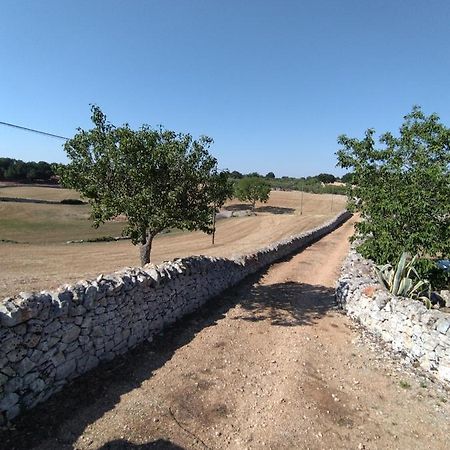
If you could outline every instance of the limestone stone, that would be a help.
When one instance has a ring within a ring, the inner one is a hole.
[[[1,398],[0,401],[0,410],[7,410],[11,409],[14,405],[18,403],[19,399],[19,397],[16,393],[12,392],[8,393]]]
[[[76,360],[72,359],[72,360],[67,361],[62,364],[56,368],[55,380],[57,381],[59,380],[63,380],[67,378],[75,372],[76,368]]]
[[[439,319],[438,320],[436,323],[436,330],[445,335],[450,328],[450,317],[444,317]]]
[[[65,343],[70,343],[76,340],[80,334],[81,330],[79,326],[72,324],[64,330],[64,334],[62,338],[62,342]]]
[[[392,349],[401,353],[407,360],[412,362],[416,361],[425,370],[434,372],[442,381],[449,381],[450,376],[448,366],[446,361],[450,360],[450,314],[439,310],[427,310],[421,302],[413,299],[395,297],[388,293],[386,301],[379,301],[380,290],[373,296],[366,295],[366,286],[377,282],[373,269],[373,263],[364,259],[352,249],[343,265],[341,275],[336,290],[336,297],[339,305],[346,310],[347,314],[390,345]]]

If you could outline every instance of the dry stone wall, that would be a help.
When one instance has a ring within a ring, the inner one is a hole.
[[[204,257],[192,257],[140,268],[129,269],[106,276],[101,275],[94,281],[83,281],[73,285],[65,285],[55,292],[24,293],[0,303],[0,421],[9,421],[23,410],[30,408],[43,401],[62,388],[65,383],[97,366],[101,361],[110,360],[160,332],[163,328],[197,309],[208,300],[273,262],[294,252],[327,234],[349,218],[350,214],[344,211],[328,222],[319,227],[268,246],[256,252],[231,259]]]
[[[437,310],[429,310],[420,301],[394,296],[381,286],[375,275],[373,263],[361,257],[353,248],[344,263],[336,292],[337,300],[350,317],[361,323],[364,327],[390,345],[392,349],[403,354],[410,362],[419,364],[425,370],[444,382],[450,382],[450,314]]]

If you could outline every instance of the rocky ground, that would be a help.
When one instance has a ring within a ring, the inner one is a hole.
[[[9,449],[247,449],[444,449],[448,448],[448,420],[450,409],[447,390],[391,355],[386,348],[358,328],[334,305],[334,285],[348,248],[348,241],[353,225],[350,221],[327,237],[286,261],[276,264],[264,273],[245,282],[168,331],[151,344],[146,344],[79,379],[49,401],[24,415],[0,435],[0,448]]]

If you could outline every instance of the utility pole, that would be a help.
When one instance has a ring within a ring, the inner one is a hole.
[[[303,189],[301,192],[301,200],[300,211],[300,215],[304,214],[303,213]]]

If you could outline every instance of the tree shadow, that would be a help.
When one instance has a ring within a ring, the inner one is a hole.
[[[266,205],[253,208],[251,204],[235,204],[229,205],[224,207],[225,210],[233,212],[242,211],[252,211],[262,213],[268,213],[277,215],[288,214],[294,214],[296,209],[292,208],[275,206],[270,206]]]
[[[164,439],[158,439],[158,440],[151,442],[143,444],[134,444],[127,441],[121,440],[117,440],[109,442],[98,448],[98,450],[184,450],[184,448]]]
[[[226,206],[225,206],[222,208],[228,211],[241,211],[250,210],[252,209],[252,205],[248,204],[234,204]]]
[[[290,327],[303,325],[311,325],[317,322],[328,310],[336,307],[334,293],[334,289],[325,287],[293,282],[288,282],[270,285],[259,285],[251,287],[241,303],[244,313],[234,319],[254,322],[268,320],[275,326],[285,326]]]
[[[156,370],[169,361],[177,350],[187,344],[202,330],[215,325],[223,318],[229,309],[236,305],[239,290],[249,282],[255,283],[259,276],[253,275],[217,297],[210,300],[198,310],[163,330],[151,343],[145,342],[108,362],[103,362],[97,367],[68,384],[59,392],[53,395],[46,401],[23,413],[15,419],[11,427],[0,429],[0,450],[27,450],[40,446],[46,449],[70,450],[74,448],[74,444],[83,433],[87,426],[95,422],[119,403],[121,396],[141,386],[143,382],[151,378]]]
[[[264,213],[268,213],[277,215],[290,214],[294,214],[295,210],[294,208],[283,207],[271,206],[261,206],[254,209],[255,212]]]
[[[0,449],[11,450],[29,449],[39,446],[48,449],[68,450],[74,448],[74,444],[83,433],[87,426],[95,422],[107,412],[113,409],[123,395],[141,386],[144,381],[150,379],[154,372],[170,360],[177,350],[190,342],[200,331],[217,324],[229,310],[239,304],[245,310],[238,319],[250,321],[269,320],[275,326],[292,326],[311,325],[330,308],[333,307],[334,291],[329,288],[296,283],[289,283],[261,286],[256,284],[268,269],[266,269],[248,277],[238,285],[206,303],[199,309],[165,330],[150,343],[147,342],[139,345],[127,353],[101,365],[73,381],[48,400],[25,412],[15,420],[12,427],[0,431]],[[136,449],[180,449],[167,440],[158,440],[141,445],[137,445],[124,441],[112,441],[101,448],[105,449],[131,448]]]

